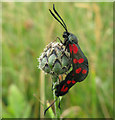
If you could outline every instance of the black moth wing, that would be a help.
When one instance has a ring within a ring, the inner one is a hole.
[[[80,82],[84,80],[87,76],[89,71],[88,65],[88,61],[86,57],[77,43],[73,43],[75,44],[71,44],[72,48],[71,59],[72,57],[72,64],[73,68],[74,76],[76,82]]]
[[[56,91],[55,92],[56,96],[61,96],[65,95],[68,91],[73,85],[72,80],[74,80],[73,71],[73,70],[69,73],[68,74],[65,79],[66,80],[61,81],[60,84],[56,85]]]
[[[73,70],[69,73],[68,74],[65,79],[66,80],[61,81],[60,84],[59,83],[56,87],[56,89],[55,93],[57,97],[60,96],[62,96],[66,94],[69,90],[76,82],[80,82],[82,81],[87,77],[89,69],[88,68],[88,61],[87,59],[81,50],[78,44],[76,43],[74,43],[70,44],[69,42],[69,47],[70,57],[72,58],[72,62]]]

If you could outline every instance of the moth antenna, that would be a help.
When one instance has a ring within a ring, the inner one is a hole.
[[[65,27],[64,27],[67,33],[67,27],[64,21],[56,10],[55,7],[54,3],[53,5],[53,9],[54,11],[61,20],[63,23]]]
[[[44,113],[44,117],[47,111],[57,100],[57,99],[54,101],[53,102],[47,109],[45,109]]]
[[[65,27],[59,20],[53,13],[50,9],[49,10],[52,15],[63,27],[66,31],[67,31]]]
[[[66,30],[66,32],[69,32],[67,31],[67,28],[63,20],[62,19],[59,14],[57,13],[57,11],[55,10],[55,7],[53,3],[53,9],[57,16],[61,19],[61,21],[55,16],[54,13],[49,9],[50,12],[52,15],[63,27]],[[62,22],[61,21],[62,21]]]

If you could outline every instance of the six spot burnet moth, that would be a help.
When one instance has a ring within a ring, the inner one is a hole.
[[[68,91],[75,83],[83,81],[87,76],[88,74],[89,69],[88,68],[88,61],[86,57],[82,51],[78,43],[78,41],[77,37],[73,34],[68,32],[67,27],[63,20],[55,9],[54,3],[53,5],[53,9],[55,13],[60,19],[60,20],[58,19],[50,9],[49,10],[52,16],[62,25],[65,30],[65,32],[63,34],[64,41],[63,43],[60,39],[60,42],[65,46],[65,50],[67,49],[69,53],[70,51],[70,56],[72,60],[72,66],[73,68],[71,72],[66,76],[65,80],[61,81],[57,86],[56,84],[55,90],[55,94],[57,97],[65,95]],[[46,112],[53,104],[52,105],[51,105],[44,111]],[[56,101],[52,102],[54,103]]]

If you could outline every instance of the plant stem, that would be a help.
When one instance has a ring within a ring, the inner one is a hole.
[[[55,99],[56,101],[54,105],[55,107],[56,118],[60,118],[60,109],[58,107],[58,100],[60,99],[56,100],[57,98],[57,96],[55,94],[55,90],[53,90],[54,101]],[[56,84],[57,80],[58,82],[58,77],[56,76],[52,76],[52,80],[53,88],[55,88]]]
[[[44,92],[45,88],[45,79],[44,72],[42,70],[40,73],[40,79],[41,77],[40,82],[40,98],[44,105],[45,97],[45,90]],[[44,109],[42,103],[40,106],[40,118],[44,118],[44,114],[42,113],[44,113]]]

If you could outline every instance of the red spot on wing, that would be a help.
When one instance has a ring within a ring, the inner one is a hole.
[[[76,59],[77,58],[73,59],[73,63],[77,63],[79,61]]]
[[[69,80],[68,79],[67,84],[70,84],[72,82]]]
[[[79,63],[83,63],[84,61],[83,57],[82,59],[81,57],[78,61]]]
[[[73,51],[75,55],[78,51],[78,49],[76,45],[74,43],[73,46]]]
[[[75,84],[77,82],[73,80],[72,79],[72,83]]]
[[[76,69],[76,73],[80,73],[81,72],[81,68],[77,68],[79,69]]]
[[[70,53],[72,53],[72,45],[70,43],[69,46]]]
[[[82,72],[82,74],[86,74],[87,72],[88,71],[84,69]]]
[[[68,89],[68,87],[66,87],[66,89],[64,84],[61,90],[62,92],[66,92]]]

